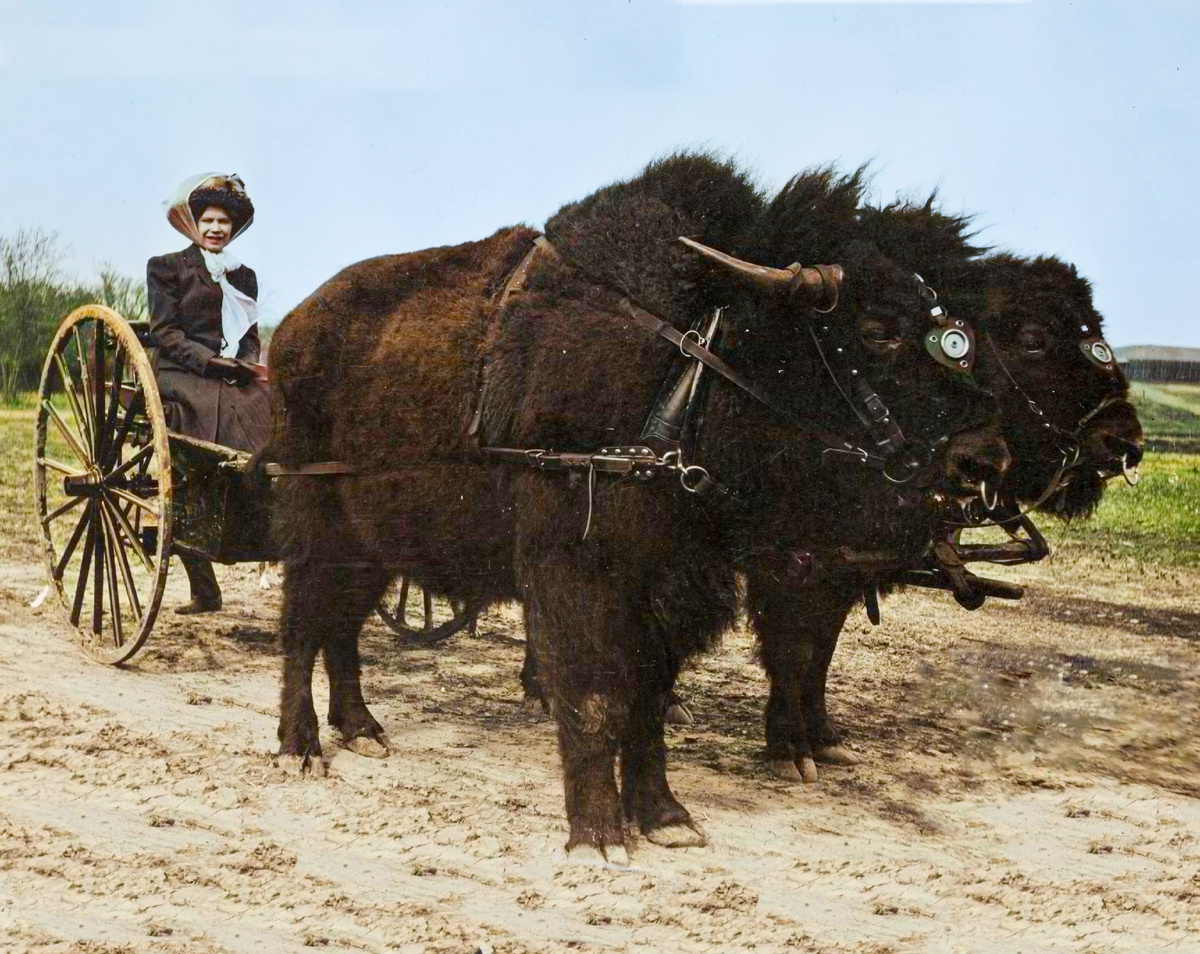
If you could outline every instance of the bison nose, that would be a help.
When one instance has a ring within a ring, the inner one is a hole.
[[[1142,427],[1132,406],[1125,402],[1120,402],[1109,408],[1098,420],[1092,421],[1084,433],[1083,442],[1086,462],[1105,475],[1114,475],[1124,473],[1127,479],[1133,475],[1144,454],[1144,444]]]
[[[1127,437],[1110,434],[1103,435],[1102,441],[1111,461],[1116,462],[1121,462],[1128,468],[1135,468],[1143,460],[1144,452],[1141,440],[1132,440]]]
[[[956,496],[980,496],[988,510],[993,509],[998,501],[998,491],[1012,463],[1012,457],[1004,441],[996,436],[968,435],[954,439],[947,453],[946,471],[947,479],[951,492]]]

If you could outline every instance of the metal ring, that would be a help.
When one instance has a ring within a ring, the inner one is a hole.
[[[991,501],[988,500],[987,488],[985,479],[981,479],[979,485],[979,497],[983,505],[988,512],[993,512],[999,504],[999,496],[998,492],[993,492]]]
[[[690,493],[696,493],[704,480],[709,478],[709,474],[704,467],[697,465],[690,465],[680,470],[680,483],[684,490]],[[688,478],[691,473],[697,475],[695,486],[689,485]]]
[[[681,354],[686,357],[690,356],[683,346],[685,340],[691,338],[695,340],[698,347],[703,348],[707,347],[708,341],[696,329],[690,329],[682,335],[678,348]]]

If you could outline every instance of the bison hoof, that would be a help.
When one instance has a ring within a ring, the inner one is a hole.
[[[787,759],[773,759],[768,761],[768,771],[777,778],[790,782],[802,782],[808,784],[818,782],[818,772],[814,761],[811,757],[806,755],[793,760]]]
[[[665,723],[675,725],[693,725],[695,720],[692,713],[686,706],[680,703],[672,703],[665,712]]]
[[[815,748],[813,754],[815,761],[827,764],[846,766],[854,766],[860,764],[860,759],[853,753],[842,745],[828,745]]]
[[[803,780],[794,760],[788,759],[774,759],[768,761],[767,766],[769,772],[775,777],[788,782],[799,782]]]
[[[385,735],[378,739],[365,736],[358,736],[348,739],[342,739],[339,744],[348,750],[360,756],[382,759],[388,757],[391,753],[390,742]]]
[[[589,865],[603,865],[607,864],[625,867],[629,864],[627,849],[622,845],[609,845],[601,847],[590,844],[581,843],[567,848],[567,858],[571,863]]]
[[[544,702],[534,697],[528,696],[523,699],[522,706],[523,710],[527,716],[534,718],[543,718],[547,713]]]
[[[691,847],[703,847],[706,843],[706,838],[701,828],[695,822],[685,823],[681,822],[665,825],[643,832],[644,837],[652,843],[664,847],[672,848]]]
[[[326,777],[328,773],[328,766],[323,756],[319,753],[315,755],[277,755],[275,763],[288,777],[299,777],[310,776],[318,778]]]

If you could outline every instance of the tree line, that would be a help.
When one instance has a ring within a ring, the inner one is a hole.
[[[146,319],[148,312],[144,281],[121,274],[108,264],[102,264],[92,282],[81,281],[65,271],[62,265],[64,254],[54,234],[37,229],[21,229],[10,237],[0,237],[0,401],[11,404],[21,392],[37,389],[45,356],[58,324],[65,315],[82,304],[99,303],[109,306],[130,320]]]

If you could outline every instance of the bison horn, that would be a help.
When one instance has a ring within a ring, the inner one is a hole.
[[[808,294],[814,296],[824,289],[831,301],[836,301],[837,290],[844,278],[844,270],[837,265],[818,268],[814,267],[804,268],[797,262],[783,269],[750,263],[685,237],[679,237],[681,242],[699,254],[726,267],[762,287],[773,289],[784,289],[794,292],[804,289]]]

